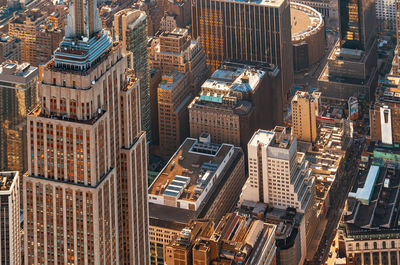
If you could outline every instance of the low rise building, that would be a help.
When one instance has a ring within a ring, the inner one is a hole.
[[[276,265],[276,249],[275,242],[276,226],[242,213],[238,212],[226,214],[217,225],[208,220],[195,220],[182,230],[166,248],[166,264],[180,264],[184,265],[201,264],[231,264],[256,265]]]
[[[150,223],[150,237],[152,256],[152,263],[157,264],[164,264],[165,246],[172,240],[173,236],[177,234],[193,219],[202,218],[211,219],[217,222],[228,212],[233,209],[239,197],[240,190],[246,179],[244,171],[244,157],[241,149],[229,144],[215,144],[211,142],[209,135],[202,135],[199,139],[187,138],[178,149],[151,185],[148,191]]]
[[[274,99],[270,96],[280,83],[280,77],[279,70],[276,66],[264,64],[246,64],[229,62],[225,62],[202,84],[200,95],[193,100],[188,107],[189,111],[189,119],[190,133],[191,137],[198,137],[205,132],[211,135],[213,142],[222,143],[230,143],[241,147],[245,150],[253,132],[260,128],[267,129],[272,129],[278,122],[277,118],[282,116],[280,110],[276,110],[274,103]],[[275,115],[275,111],[280,113]]]
[[[344,229],[347,264],[353,265],[360,264],[399,264],[400,258],[400,229],[398,221],[398,211],[400,188],[400,178],[399,169],[396,165],[376,163],[375,160],[368,169],[361,171],[355,184],[352,188],[347,200],[344,217]]]
[[[376,92],[376,97],[374,105],[371,108],[369,113],[370,119],[370,136],[371,140],[383,142],[381,143],[391,146],[400,144],[400,76],[389,75],[386,79],[381,81]]]

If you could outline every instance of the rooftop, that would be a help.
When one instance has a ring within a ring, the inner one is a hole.
[[[162,76],[162,80],[159,86],[160,90],[161,89],[171,90],[174,89],[177,85],[185,76],[185,74],[178,72],[174,71],[169,74],[165,74]]]
[[[318,11],[311,7],[300,3],[290,2],[291,22],[291,27],[292,41],[300,41],[309,36],[320,31],[324,25],[324,21],[321,14]]]
[[[12,83],[26,84],[38,75],[38,68],[36,67],[31,66],[29,63],[25,63],[19,64],[17,62],[9,61],[4,61],[0,66],[0,80]]]
[[[239,149],[230,144],[214,144],[210,142],[209,137],[202,137],[199,139],[187,138],[160,173],[151,185],[149,189],[149,202],[151,203],[169,206],[193,211],[197,211],[208,193],[212,192],[219,183],[224,170],[232,163],[232,158],[235,152],[239,152]]]
[[[261,144],[265,146],[277,147],[283,149],[290,149],[292,145],[296,138],[289,133],[288,134],[285,127],[276,126],[273,130],[264,130],[260,129],[254,133],[248,144],[248,146],[257,146]]]
[[[17,178],[19,173],[16,171],[9,171],[7,172],[0,172],[0,194],[1,196],[4,191],[8,191],[11,189]]]
[[[399,233],[400,229],[398,221],[398,207],[400,200],[400,177],[399,170],[389,164],[385,166],[380,166],[372,165],[365,170],[361,170],[355,184],[352,188],[347,201],[348,209],[344,219],[346,227],[346,232],[348,237],[366,236],[371,237],[394,232]]]

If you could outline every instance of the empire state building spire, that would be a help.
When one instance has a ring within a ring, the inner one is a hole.
[[[92,67],[99,59],[109,51],[113,44],[109,32],[103,31],[96,0],[72,0],[69,8],[70,10],[66,27],[64,40],[60,43],[60,47],[54,52],[54,61],[55,67],[65,70],[80,71],[86,71]]]
[[[70,4],[69,8],[69,12],[66,29],[66,38],[76,38],[78,39],[83,38],[90,38],[96,33],[102,30],[102,26],[99,14],[97,7],[97,0],[73,0]]]

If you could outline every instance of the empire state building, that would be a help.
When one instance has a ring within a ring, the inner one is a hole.
[[[70,11],[64,39],[54,54],[54,58],[45,65],[39,84],[39,100],[41,104],[28,115],[27,125],[28,173],[23,177],[24,193],[24,260],[26,264],[149,264],[147,185],[147,149],[145,132],[141,131],[139,81],[127,67],[127,60],[120,44],[112,42],[109,33],[102,29],[95,0],[73,0],[70,5]]]

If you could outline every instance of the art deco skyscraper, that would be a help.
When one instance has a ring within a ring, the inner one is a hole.
[[[277,91],[285,104],[287,100],[287,94],[293,83],[293,58],[291,38],[290,6],[288,0],[266,1],[267,0],[255,1],[244,1],[236,0],[232,1],[218,0],[192,0],[192,11],[193,37],[196,38],[200,36],[201,45],[204,49],[207,56],[207,62],[211,67],[211,71],[215,71],[224,60],[255,61],[273,64],[279,67],[282,73],[282,91]],[[282,108],[278,102],[276,108]]]
[[[127,60],[123,52],[121,44],[113,43],[109,35],[102,30],[95,0],[75,0],[71,2],[65,38],[56,51],[52,60],[45,65],[38,89],[41,105],[29,114],[27,124],[28,158],[28,174],[23,178],[24,188],[24,238],[25,264],[134,264],[149,264],[147,185],[147,159],[146,134],[141,131],[139,96],[139,82],[127,67]]]

